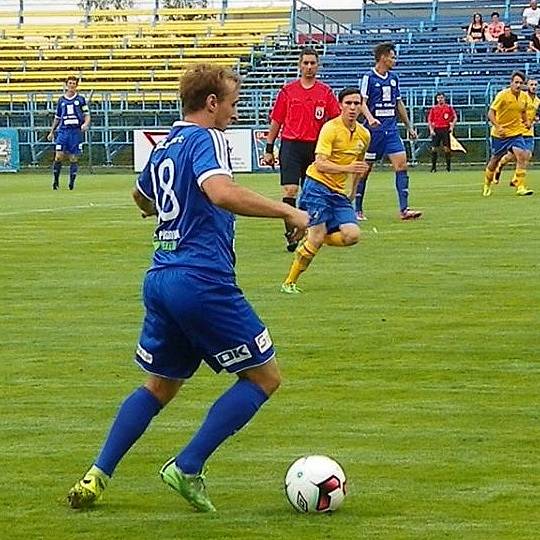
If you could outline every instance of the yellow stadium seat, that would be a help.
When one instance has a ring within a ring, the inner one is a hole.
[[[228,8],[224,14],[222,9],[138,9],[93,11],[88,21],[82,12],[70,10],[33,12],[25,10],[25,22],[21,25],[11,12],[0,11],[0,95],[2,103],[24,96],[26,92],[36,92],[40,98],[61,91],[66,76],[75,75],[79,77],[84,91],[113,92],[117,99],[124,99],[127,92],[133,99],[160,100],[165,94],[170,99],[177,99],[178,79],[188,66],[202,62],[212,62],[238,69],[248,65],[255,46],[264,44],[267,36],[288,31],[290,11],[284,7],[264,7],[260,8]]]

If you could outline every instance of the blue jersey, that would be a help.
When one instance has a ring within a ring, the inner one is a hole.
[[[151,270],[172,267],[191,269],[215,279],[227,281],[234,279],[235,257],[233,247],[235,218],[232,213],[213,204],[202,190],[202,184],[209,177],[220,174],[232,177],[229,146],[222,131],[215,129],[207,129],[191,123],[180,121],[174,124],[167,138],[156,145],[145,168],[138,178],[137,187],[143,196],[154,202],[158,215],[158,224],[154,234],[155,253]]]
[[[84,97],[78,94],[76,94],[70,98],[63,95],[58,101],[56,111],[55,118],[59,120],[59,129],[79,129],[85,121],[85,116],[89,114],[89,109]]]
[[[390,71],[384,76],[380,74],[373,68],[360,79],[359,84],[362,96],[367,99],[367,105],[369,110],[374,117],[381,122],[381,126],[376,128],[370,127],[366,120],[364,124],[371,131],[377,131],[379,130],[387,132],[398,130],[397,123],[397,106],[398,102],[401,98],[399,87],[399,81],[397,76]]]

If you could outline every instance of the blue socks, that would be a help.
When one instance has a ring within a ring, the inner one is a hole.
[[[196,434],[175,460],[176,465],[186,474],[195,474],[201,471],[205,462],[221,443],[243,427],[255,414],[268,398],[260,386],[245,379],[240,379],[217,400],[210,409],[204,423]]]
[[[113,473],[118,463],[144,432],[154,416],[160,412],[162,406],[158,399],[145,387],[140,387],[131,394],[123,403],[120,408],[104,445],[94,464],[110,477]]]
[[[398,195],[400,211],[402,212],[408,208],[408,198],[409,192],[408,188],[409,184],[409,179],[407,171],[397,171],[395,174],[395,184]]]
[[[367,184],[367,178],[364,180],[360,180],[357,185],[355,200],[355,212],[363,212],[363,201]]]
[[[182,452],[176,457],[176,464],[186,474],[195,474],[201,471],[205,462],[221,443],[244,426],[267,400],[268,396],[258,385],[241,378],[213,404],[202,426]],[[127,397],[120,408],[103,447],[94,464],[111,478],[119,462],[145,431],[153,418],[160,412],[162,406],[158,399],[145,387],[140,387]]]
[[[78,163],[74,162],[70,162],[70,176],[69,185],[70,189],[72,189],[74,185],[76,177],[78,170]]]

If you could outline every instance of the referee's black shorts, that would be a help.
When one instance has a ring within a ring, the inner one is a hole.
[[[288,140],[281,140],[279,156],[280,164],[280,185],[302,185],[306,175],[306,171],[309,165],[315,161],[315,155],[316,141],[311,142]]]
[[[443,147],[450,148],[450,132],[449,128],[435,128],[435,133],[432,137],[432,148],[436,148],[442,145]]]

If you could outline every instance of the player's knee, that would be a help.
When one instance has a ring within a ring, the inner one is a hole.
[[[281,384],[281,374],[277,371],[270,374],[266,377],[261,386],[267,395],[269,396],[276,392]]]
[[[518,168],[522,168],[526,167],[527,164],[529,159],[529,155],[527,152],[523,151],[518,151],[520,152],[515,152],[516,160]]]
[[[319,249],[323,245],[326,233],[326,230],[319,230],[309,229],[307,238],[309,242],[314,248]]]
[[[357,244],[360,238],[360,232],[359,228],[355,226],[356,227],[350,227],[342,229],[341,233],[343,237],[344,243],[348,246],[352,245]]]
[[[238,374],[240,379],[246,379],[260,387],[264,391],[267,396],[270,396],[278,389],[281,384],[281,376],[275,359],[274,359],[261,366],[244,371]]]
[[[170,402],[176,395],[183,382],[182,380],[165,379],[165,378],[155,376],[151,376],[146,382],[144,386],[148,390],[156,397],[163,406]]]

